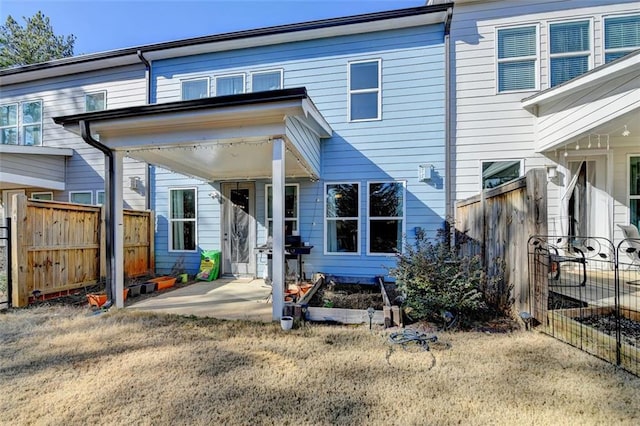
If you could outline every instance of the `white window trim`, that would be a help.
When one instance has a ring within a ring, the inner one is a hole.
[[[351,256],[359,256],[361,253],[360,245],[361,247],[361,183],[353,181],[339,181],[337,182],[325,182],[324,185],[323,200],[324,222],[323,238],[324,246],[324,255]],[[326,199],[327,193],[327,187],[330,185],[358,185],[358,198],[357,202],[358,210],[358,217],[351,217],[327,218],[327,203]],[[327,237],[328,221],[331,220],[357,220],[357,252],[329,252],[327,249]]]
[[[382,58],[373,58],[371,59],[367,59],[348,61],[347,64],[347,116],[348,122],[352,123],[374,121],[378,121],[382,120]],[[351,80],[350,76],[351,72],[351,65],[359,63],[368,63],[370,62],[377,62],[378,68],[378,87],[374,89],[363,89],[351,90]],[[376,118],[356,119],[351,119],[351,94],[368,93],[373,93],[377,92],[378,113]]]
[[[2,104],[0,104],[0,107],[6,107],[15,106],[16,110],[16,124],[12,125],[0,126],[0,130],[7,129],[15,128],[16,134],[16,145],[21,145],[20,142],[20,104],[16,102]],[[10,143],[6,145],[11,145]]]
[[[41,192],[32,192],[30,195],[30,199],[32,200],[43,201],[35,198],[33,197],[36,196],[47,195],[51,197],[51,202],[53,199],[53,192],[51,191],[45,191]]]
[[[390,217],[376,216],[374,220],[402,220],[402,228],[400,245],[401,249],[401,252],[404,252],[404,235],[406,235],[406,210],[407,206],[406,191],[407,182],[400,180],[377,180],[373,181],[367,181],[367,232],[366,251],[367,255],[376,256],[394,257],[397,253],[383,253],[370,251],[371,232],[370,227],[372,219],[370,211],[370,185],[373,184],[396,183],[402,184],[403,190],[403,209],[402,216]]]
[[[246,83],[246,74],[244,73],[231,73],[229,74],[223,74],[214,76],[213,86],[212,90],[214,94],[213,96],[218,96],[217,91],[217,80],[220,78],[238,77],[242,77],[242,92],[240,93],[246,93],[246,88],[247,90]]]
[[[90,190],[80,190],[78,191],[69,191],[69,195],[68,196],[69,202],[74,203],[76,203],[72,200],[72,196],[75,194],[89,194],[91,197],[91,202],[87,205],[93,205],[94,200],[93,197],[93,192]]]
[[[547,70],[548,70],[547,83],[549,88],[556,87],[551,85],[552,75],[551,60],[555,58],[566,58],[583,56],[588,52],[588,72],[594,68],[595,45],[594,24],[594,17],[584,17],[568,20],[556,20],[547,22]],[[590,51],[585,51],[557,54],[551,54],[551,26],[557,24],[582,22],[589,21],[589,31]]]
[[[85,104],[85,112],[89,112],[87,110],[87,97],[95,95],[102,94],[104,95],[104,108],[102,111],[107,109],[107,91],[105,90],[101,90],[103,91],[98,91],[85,93],[85,98],[84,96]],[[100,110],[96,110],[94,111],[98,111]]]
[[[630,162],[632,157],[640,157],[640,152],[636,154],[632,153],[627,154],[626,165],[626,195],[627,200],[626,217],[626,224],[631,223],[631,210],[630,205],[632,200],[640,199],[640,194],[631,196],[631,189],[630,185],[631,173]]]
[[[203,77],[197,77],[181,79],[180,82],[180,100],[185,101],[184,97],[183,96],[183,87],[184,83],[188,82],[201,81],[206,81],[207,85],[206,84],[207,89],[205,98],[210,97],[211,89],[211,85],[210,78],[207,76]],[[192,99],[190,100],[194,100],[196,99]]]
[[[540,49],[540,23],[531,23],[529,24],[522,24],[507,26],[502,26],[494,28],[494,48],[495,66],[494,70],[495,76],[495,94],[503,94],[524,92],[537,91],[540,87]],[[498,56],[498,32],[501,30],[519,28],[524,28],[527,27],[535,27],[536,31],[536,52],[535,56],[522,56],[515,58],[500,59]],[[534,70],[535,78],[535,87],[530,89],[505,90],[500,92],[499,87],[499,64],[502,63],[528,61],[526,60],[535,60]]]
[[[168,188],[167,209],[168,235],[168,252],[173,253],[193,253],[198,251],[198,192],[197,187],[172,187]],[[171,219],[171,192],[176,190],[194,190],[195,214],[195,219]],[[173,231],[172,222],[176,221],[183,222],[193,221],[195,224],[195,235],[194,237],[196,246],[194,250],[176,250],[172,249],[173,245]]]
[[[101,205],[103,204],[98,202],[99,198],[99,194],[102,193],[104,198],[106,195],[104,190],[96,190],[95,193],[95,201],[96,205]]]
[[[296,222],[296,227],[298,234],[300,231],[300,224],[299,220],[300,210],[300,189],[298,183],[293,183],[289,184],[285,184],[285,187],[296,187],[296,210],[297,214],[295,218],[284,218],[285,222]],[[267,236],[269,231],[269,222],[274,219],[268,217],[268,189],[272,187],[272,184],[265,184],[265,219],[267,227],[266,226]]]
[[[606,54],[609,53],[632,52],[635,50],[640,49],[640,46],[636,46],[635,48],[620,48],[606,49],[606,20],[612,18],[620,18],[629,17],[640,16],[640,13],[624,13],[626,14],[609,15],[603,16],[601,22],[602,46],[602,64],[606,64]]]
[[[279,72],[280,74],[280,88],[284,90],[284,69],[282,68],[276,68],[272,69],[269,69],[253,71],[249,72],[249,77],[250,87],[251,85],[249,92],[253,93],[254,92],[253,87],[253,77],[256,75],[274,73]]]
[[[44,146],[44,131],[43,127],[44,113],[44,103],[42,99],[35,99],[31,100],[26,100],[20,103],[18,114],[19,114],[18,121],[19,125],[18,132],[18,145],[27,146]],[[31,123],[25,124],[24,121],[23,104],[36,103],[40,103],[41,112],[40,113],[40,119],[39,123]],[[26,145],[24,142],[23,137],[26,133],[24,130],[25,127],[34,127],[39,125],[40,129],[41,137],[40,145]]]
[[[516,161],[520,162],[520,170],[519,177],[523,177],[525,174],[524,170],[525,164],[524,158],[508,158],[504,159],[483,159],[479,160],[478,168],[479,174],[479,191],[481,192],[484,190],[483,185],[483,172],[482,168],[484,162],[516,162]],[[493,189],[491,188],[487,188],[486,190]]]

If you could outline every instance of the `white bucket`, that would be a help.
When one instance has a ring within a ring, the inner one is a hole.
[[[293,317],[289,316],[283,316],[280,321],[282,330],[287,331],[291,330],[293,326]]]

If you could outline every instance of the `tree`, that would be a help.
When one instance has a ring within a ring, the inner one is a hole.
[[[26,22],[26,27],[21,26],[16,20],[8,16],[5,25],[0,27],[0,68],[38,63],[66,57],[73,56],[73,50],[76,37],[72,34],[67,36],[55,35],[49,19],[39,10],[32,18],[22,17]]]

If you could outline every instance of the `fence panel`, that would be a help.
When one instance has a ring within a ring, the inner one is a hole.
[[[94,206],[48,201],[27,200],[26,195],[14,195],[12,217],[13,228],[11,233],[12,259],[11,272],[13,279],[12,303],[18,307],[27,305],[30,297],[51,295],[97,283],[103,275],[101,271],[106,254],[103,241],[104,230],[102,208],[98,206]],[[139,212],[128,210],[124,212],[125,256],[125,273],[129,276],[136,276],[144,274],[153,269],[153,216],[151,212]]]

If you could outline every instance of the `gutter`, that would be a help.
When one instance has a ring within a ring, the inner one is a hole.
[[[142,50],[138,50],[137,54],[140,60],[145,66],[146,103],[147,105],[151,104],[151,64],[144,56]],[[150,166],[147,162],[145,169],[145,210],[150,210]]]
[[[113,261],[115,254],[115,226],[112,226],[115,215],[115,206],[112,200],[114,199],[114,185],[113,178],[115,175],[113,153],[110,149],[91,136],[90,125],[90,121],[80,120],[79,125],[82,139],[89,145],[103,152],[105,156],[105,197],[104,201],[105,211],[105,225],[106,233],[105,238],[106,252],[106,289],[107,301],[103,306],[106,310],[114,304],[113,296],[115,293],[115,277]]]
[[[453,208],[452,185],[451,181],[452,177],[451,168],[452,149],[451,120],[452,115],[451,110],[451,87],[453,83],[451,74],[450,57],[450,31],[453,12],[453,5],[447,9],[447,15],[444,26],[445,62],[445,181],[444,185],[445,189],[445,216],[447,221],[453,221],[455,218],[455,212]],[[455,226],[451,226],[450,230],[452,240],[455,236]],[[451,240],[454,244],[456,242]]]

